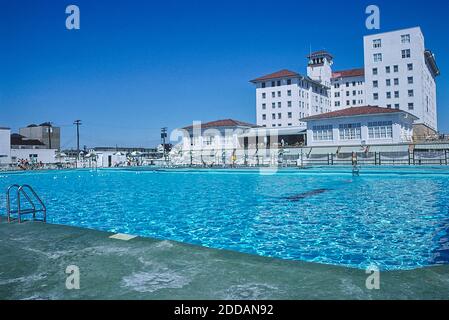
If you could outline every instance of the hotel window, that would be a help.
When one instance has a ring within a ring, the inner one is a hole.
[[[291,90],[288,90],[287,93],[288,96],[291,96],[292,94]]]
[[[346,96],[349,97],[350,96],[350,92],[348,91],[346,91]]]
[[[399,72],[399,66],[398,65],[394,65],[394,71],[395,73]]]
[[[408,103],[408,109],[410,110],[414,110],[414,103]]]
[[[352,92],[352,93],[354,97],[357,93],[356,90],[355,90]]]
[[[355,81],[351,83],[353,84],[351,85],[356,86],[356,82]]]
[[[374,62],[382,62],[382,55],[381,53],[377,53],[373,55]]]
[[[273,113],[272,116],[272,120],[275,120],[276,118],[276,114]]]
[[[288,112],[288,118],[291,119],[292,117],[292,112]]]
[[[374,81],[373,82],[373,86],[374,88],[378,88],[378,81],[376,80]]]
[[[282,114],[280,113],[278,113],[278,119],[282,119]]]
[[[411,52],[410,49],[404,49],[406,50],[402,50],[402,57],[403,59],[408,58],[412,57],[411,56]]]
[[[273,101],[272,106],[272,108],[275,109],[276,105]]]
[[[288,107],[292,107],[292,101],[291,101],[286,102],[288,103]]]
[[[276,127],[276,124],[272,124],[272,127]]]
[[[391,86],[391,79],[387,79],[386,82],[386,86]]]
[[[394,80],[394,85],[397,86],[399,85],[399,80],[400,79],[396,78]]]
[[[266,83],[264,82],[261,84],[262,88],[266,88]]]
[[[386,73],[390,73],[391,72],[391,68],[392,67],[388,66],[386,68]]]
[[[339,88],[340,86],[340,84],[335,84],[334,86],[335,88]]]
[[[374,93],[373,95],[373,99],[376,100],[380,99],[379,98],[379,94],[378,93]]]
[[[272,98],[275,98],[276,97],[276,93],[274,92],[272,92]]]
[[[277,94],[278,97],[281,97],[281,91],[278,91]]]
[[[316,141],[332,141],[333,139],[333,126],[331,125],[323,125],[319,126],[314,126],[312,127],[313,133],[313,140]]]
[[[336,101],[335,104],[336,107],[340,106],[340,102],[338,101]]]
[[[391,99],[391,92],[386,92],[386,97],[387,99]]]
[[[262,109],[265,110],[266,109],[266,105],[264,102],[262,105]]]
[[[413,64],[411,63],[409,64],[407,64],[408,71],[412,71],[413,69]]]
[[[347,107],[348,106],[350,106],[350,101],[348,99],[346,102]]]
[[[340,140],[352,140],[361,139],[361,124],[359,123],[351,124],[340,124],[339,126],[340,136]]]
[[[340,92],[335,92],[334,96],[335,94],[335,97],[340,97]]]
[[[372,71],[373,75],[378,75],[378,69],[377,68],[373,68]]]
[[[291,85],[292,83],[291,79],[288,79],[287,81],[287,85]]]
[[[401,35],[401,43],[404,44],[410,43],[410,34],[404,34],[406,35]]]
[[[292,123],[288,123],[288,126],[291,127],[292,125]]]
[[[276,84],[275,81],[272,81],[271,83],[271,87],[275,87]]]
[[[400,104],[395,104],[395,109],[400,109]]]
[[[281,108],[282,107],[282,103],[280,102],[278,102],[278,108]]]
[[[387,108],[390,109],[392,108],[392,105],[391,104],[387,104]]]
[[[414,82],[414,78],[412,77],[408,77],[408,84],[413,84]]]
[[[346,82],[346,87],[349,87],[350,86],[349,82]]]
[[[263,120],[266,120],[266,114],[263,114],[262,117]]]
[[[266,99],[266,93],[262,93],[262,99]]]
[[[281,81],[277,81],[277,86],[281,86]]]
[[[379,121],[377,122],[369,122],[368,125],[368,133],[369,139],[383,139],[392,138],[393,134],[392,121]]]
[[[354,105],[356,105],[356,100],[353,100],[352,103]]]
[[[382,44],[382,43],[381,39],[374,39],[373,42],[373,48],[381,48]]]
[[[397,98],[401,97],[399,95],[399,91],[395,91],[394,93],[394,97]]]
[[[414,90],[408,90],[408,96],[410,97],[414,97]]]

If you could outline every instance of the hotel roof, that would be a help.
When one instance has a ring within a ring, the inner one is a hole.
[[[266,75],[250,81],[253,82],[258,82],[263,81],[276,79],[290,77],[297,77],[301,76],[301,75],[295,72],[285,69],[277,72]]]
[[[372,115],[387,114],[404,113],[412,117],[418,119],[415,116],[405,111],[397,109],[384,108],[377,106],[364,106],[360,107],[356,107],[344,109],[328,113],[325,113],[308,117],[301,119],[301,121],[306,121],[326,119],[339,118],[355,116]]]
[[[329,56],[327,57],[333,58],[332,53],[331,55],[328,51],[324,50],[321,50],[313,52],[311,54],[307,56],[308,59],[312,58],[324,56]]]
[[[201,123],[201,128],[203,129],[207,128],[228,127],[251,127],[249,128],[257,127],[256,125],[236,120],[230,119],[227,119],[223,120],[219,120],[205,123]],[[186,130],[193,129],[193,126],[189,126],[184,128],[182,128]]]
[[[364,73],[364,68],[359,68],[355,69],[351,69],[349,70],[337,71],[333,72],[332,77],[333,79],[338,78],[346,78],[351,77],[364,76],[365,72]]]
[[[308,81],[324,88],[329,89],[327,86],[315,80],[314,80],[307,76],[304,76],[296,72],[291,71],[286,69],[280,71],[260,77],[256,79],[250,81],[250,82],[254,83],[284,78],[300,78],[304,80]]]

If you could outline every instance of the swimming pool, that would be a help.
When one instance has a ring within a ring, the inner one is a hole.
[[[215,248],[232,250],[264,256],[362,268],[375,264],[383,270],[397,270],[449,263],[449,171],[435,169],[363,168],[361,177],[352,177],[350,169],[282,170],[272,175],[262,175],[253,170],[186,170],[164,171],[141,170],[55,171],[28,173],[0,173],[0,191],[12,184],[31,184],[47,204],[49,223],[77,226],[107,231],[178,241]],[[5,196],[3,191],[0,200],[0,212],[5,212]]]

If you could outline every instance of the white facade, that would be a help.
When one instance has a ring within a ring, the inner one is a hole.
[[[42,162],[44,164],[52,164],[56,163],[56,155],[57,149],[50,149],[28,148],[12,148],[11,151],[11,161],[13,164],[22,159],[27,160],[31,163],[38,163]]]
[[[10,134],[10,129],[8,128],[0,128],[0,165],[4,164],[8,164],[11,162],[10,153],[11,147],[10,143],[11,141]]]
[[[324,86],[319,82],[307,77],[284,70],[284,71],[271,75],[271,78],[266,80],[254,80],[256,87],[256,109],[257,125],[262,127],[273,128],[300,127],[306,126],[300,119],[313,115],[331,111],[330,87]]]
[[[436,77],[439,73],[433,54],[425,48],[424,37],[419,27],[372,35],[364,37],[364,68],[332,72],[333,58],[330,54],[324,51],[315,52],[310,55],[307,69],[307,78],[291,71],[283,70],[251,81],[256,85],[256,103],[257,125],[271,128],[302,127],[306,125],[300,119],[314,115],[347,108],[365,106],[369,105],[402,110],[409,112],[417,117],[416,124],[423,124],[437,132]]]
[[[411,143],[413,134],[413,122],[416,118],[410,114],[403,112],[398,113],[378,114],[374,114],[355,116],[328,118],[312,120],[307,120],[307,138],[308,136],[307,146],[312,147],[337,146],[366,146]]]
[[[435,78],[439,73],[432,55],[426,49],[423,35],[419,27],[378,34],[364,37],[364,50],[367,103],[371,105],[378,105],[407,111],[418,117],[417,123],[423,124],[437,131],[436,83]]]
[[[335,72],[333,73],[331,94],[332,100],[332,110],[339,110],[351,107],[358,107],[367,105],[365,84],[364,69],[356,69],[347,71]]]

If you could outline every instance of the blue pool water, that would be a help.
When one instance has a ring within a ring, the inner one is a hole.
[[[255,171],[171,171],[165,172],[114,170],[84,171],[61,171],[30,173],[0,173],[0,191],[12,184],[31,184],[42,197],[48,206],[48,222],[171,240],[271,257],[364,268],[374,263],[383,270],[413,269],[425,266],[449,263],[449,171],[425,169],[363,169],[360,177],[353,178],[349,169],[342,168],[329,170],[286,170],[273,175],[262,175]],[[2,191],[0,201],[0,212],[5,213],[5,197]]]

